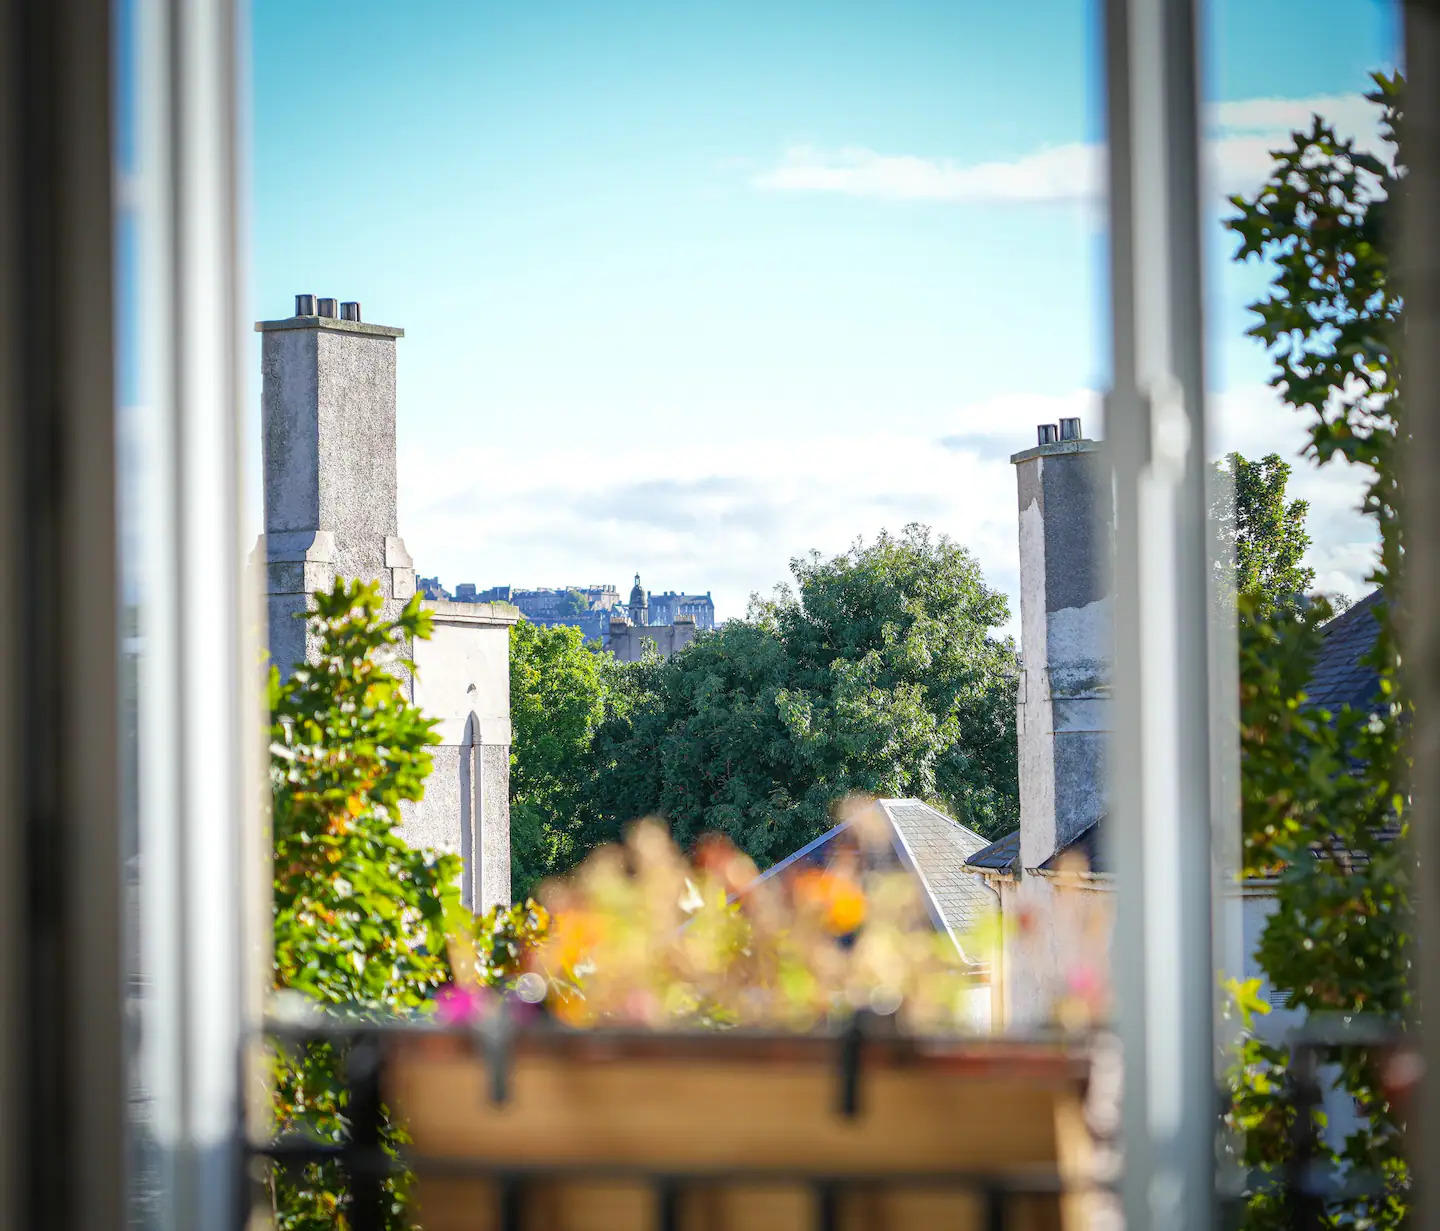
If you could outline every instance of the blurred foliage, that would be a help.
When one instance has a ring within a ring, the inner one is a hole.
[[[611,717],[601,724],[594,742],[594,778],[586,794],[586,846],[615,840],[633,817],[662,815],[682,846],[711,831],[723,834],[763,866],[797,849],[832,825],[832,805],[849,793],[927,798],[987,836],[999,836],[1019,823],[1015,720],[1016,655],[1012,640],[998,632],[1010,616],[1004,596],[987,585],[971,552],[922,526],[912,525],[828,560],[815,553],[790,563],[797,591],[781,587],[770,600],[753,599],[747,618],[703,634],[670,660],[649,659],[623,668]]]
[[[1299,600],[1314,584],[1314,571],[1301,563],[1312,541],[1306,528],[1308,501],[1286,499],[1286,486],[1293,468],[1274,452],[1254,462],[1233,451],[1224,459],[1224,482],[1216,485],[1216,497],[1211,501],[1210,522],[1219,538],[1223,562],[1233,562],[1233,588],[1240,593],[1262,593],[1278,601]]]
[[[527,903],[491,933],[502,939],[453,958],[457,973],[474,966],[472,986],[508,983],[520,999],[571,1027],[712,1028],[744,1027],[801,1031],[845,1021],[859,1008],[889,1017],[909,1031],[965,1030],[973,994],[988,1000],[988,987],[959,953],[949,935],[934,928],[915,878],[895,862],[886,820],[872,801],[849,799],[841,810],[850,827],[822,867],[803,863],[760,881],[754,861],[717,834],[703,839],[688,860],[656,821],[631,825],[624,841],[594,851],[572,877],[546,883],[543,909]],[[485,1013],[492,1003],[483,993],[459,1004],[464,1011]],[[972,955],[983,962],[981,942],[967,937]]]
[[[285,681],[272,665],[269,682],[274,904],[274,989],[353,1014],[382,1015],[420,1011],[450,977],[444,930],[465,918],[458,899],[459,859],[411,849],[397,834],[401,802],[421,799],[436,737],[433,724],[407,701],[404,674],[415,670],[407,650],[415,637],[428,637],[432,623],[416,595],[394,620],[387,617],[376,585],[338,581],[331,592],[316,594],[309,621],[319,645],[315,662],[298,665]],[[347,1132],[342,1054],[327,1044],[277,1052],[273,1059],[275,1129],[337,1144]],[[276,1223],[284,1231],[307,1231],[344,1226],[343,1179],[332,1165],[313,1165],[272,1175]],[[407,1226],[403,1211],[408,1179],[388,1181],[387,1226]],[[390,1125],[385,1142],[391,1150],[404,1136]]]
[[[591,744],[603,719],[615,715],[626,694],[619,687],[620,668],[613,656],[586,645],[579,629],[563,626],[548,628],[522,620],[511,629],[509,659],[512,736],[510,780],[512,891],[517,900],[526,898],[543,877],[571,869],[583,852],[576,849],[586,808],[585,793],[592,770]]]
[[[1377,711],[1328,711],[1308,705],[1306,695],[1329,605],[1277,603],[1258,577],[1240,598],[1242,785],[1245,873],[1274,879],[1276,903],[1259,940],[1258,961],[1287,1007],[1315,1014],[1374,1014],[1401,1024],[1410,1006],[1411,870],[1402,838],[1405,826],[1403,716],[1390,604],[1374,607],[1380,633],[1368,661],[1381,681]],[[1391,591],[1401,558],[1397,464],[1403,421],[1397,360],[1402,304],[1392,280],[1388,255],[1400,171],[1347,141],[1319,116],[1276,156],[1271,177],[1252,198],[1232,198],[1239,213],[1226,223],[1241,240],[1236,259],[1261,258],[1274,271],[1268,295],[1252,306],[1258,319],[1249,332],[1269,349],[1276,365],[1271,383],[1285,402],[1310,420],[1307,455],[1315,464],[1354,463],[1367,475],[1364,509],[1378,524],[1381,548],[1371,581]],[[1385,1085],[1384,1057],[1352,1045],[1336,1052],[1336,1087],[1355,1104],[1358,1126],[1340,1143],[1322,1141],[1320,1160],[1341,1177],[1352,1169],[1383,1178],[1380,1190],[1331,1202],[1325,1226],[1399,1227],[1407,1218],[1408,1177],[1402,1151],[1404,1125]],[[1252,1182],[1244,1225],[1261,1229],[1292,1225],[1276,1184],[1292,1152],[1296,1117],[1285,1049],[1266,1043],[1250,1029],[1232,1066],[1230,1119]],[[1382,132],[1391,142],[1400,123],[1400,78],[1377,75],[1371,99],[1382,111]],[[1231,985],[1246,1025],[1267,1008],[1252,981]]]

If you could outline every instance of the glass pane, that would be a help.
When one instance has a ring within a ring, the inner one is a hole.
[[[223,0],[172,6],[157,0],[118,0],[114,8],[119,543],[124,609],[121,633],[125,674],[126,865],[133,1221],[156,1227],[220,1225],[235,1209],[242,1124],[239,1084],[252,981],[263,978],[264,948],[249,947],[260,889],[254,877],[260,794],[248,767],[256,740],[253,629],[241,583],[238,500],[236,326],[235,78],[239,55],[233,8]]]
[[[1361,443],[1372,430],[1392,428],[1395,279],[1383,266],[1397,255],[1389,172],[1397,152],[1385,133],[1385,106],[1367,98],[1399,65],[1399,5],[1337,7],[1334,20],[1306,26],[1293,53],[1278,59],[1261,51],[1293,17],[1287,7],[1214,3],[1206,9],[1207,253],[1211,451],[1225,495],[1211,504],[1219,542],[1232,556],[1241,617],[1213,667],[1218,681],[1238,661],[1239,713],[1215,707],[1216,720],[1234,733],[1218,749],[1234,759],[1216,839],[1240,859],[1224,867],[1217,889],[1217,956],[1222,978],[1221,1079],[1235,1103],[1224,1142],[1222,1186],[1243,1191],[1244,1219],[1262,1218],[1274,1160],[1300,1148],[1275,1133],[1288,1108],[1310,1097],[1302,1066],[1312,1055],[1321,1065],[1316,1093],[1326,1117],[1313,1145],[1326,1185],[1339,1184],[1347,1138],[1361,1172],[1394,1165],[1400,1150],[1396,1105],[1377,1089],[1381,1052],[1335,1050],[1338,1039],[1393,1028],[1405,1003],[1406,860],[1395,840],[1398,718],[1384,689],[1398,683],[1387,597],[1396,593],[1395,559],[1381,554],[1382,523],[1366,494],[1391,490],[1400,456]],[[1394,1219],[1407,1199],[1391,1171],[1392,1207],[1383,1196],[1363,1198],[1348,1212]]]
[[[174,871],[173,801],[164,796],[172,777],[163,768],[166,696],[174,687],[172,658],[157,648],[173,643],[174,629],[166,625],[172,591],[164,527],[174,516],[165,504],[165,473],[170,461],[168,354],[163,319],[167,222],[163,215],[169,149],[163,128],[160,6],[140,0],[124,0],[115,6],[116,203],[119,541],[123,602],[124,767],[126,778],[126,861],[129,1058],[132,1222],[138,1226],[164,1226],[174,1181],[159,1143],[167,1134],[166,1107],[173,1108],[172,1066],[179,1042],[164,1033],[170,1017],[162,1002],[174,992],[174,925],[160,914],[165,896],[157,890]]]
[[[465,908],[517,906],[548,881],[556,911],[593,905],[576,870],[639,817],[654,817],[688,860],[640,966],[697,931],[665,911],[703,898],[707,833],[726,839],[724,900],[742,914],[771,887],[838,883],[881,865],[906,875],[972,979],[951,1024],[979,1034],[1122,1034],[1129,1129],[1126,1184],[1158,1224],[1209,1200],[1215,1084],[1280,1109],[1295,1103],[1281,1044],[1328,1002],[1301,918],[1345,950],[1346,885],[1391,895],[1390,779],[1350,772],[1396,733],[1380,694],[1376,516],[1365,510],[1364,434],[1387,427],[1386,343],[1346,335],[1358,314],[1390,326],[1388,291],[1342,303],[1318,329],[1295,313],[1377,257],[1373,236],[1284,284],[1286,254],[1318,237],[1264,234],[1296,180],[1256,210],[1276,158],[1317,113],[1388,159],[1366,73],[1397,59],[1393,9],[1345,4],[1298,26],[1294,5],[1205,4],[1124,3],[989,11],[916,2],[884,10],[473,5],[337,10],[255,6],[254,369],[261,372],[252,528],[264,536],[270,647],[282,676],[322,655],[297,618],[347,577],[376,584],[375,620],[395,620],[416,588],[434,620],[396,694],[437,721],[433,768],[396,823],[424,876],[455,878]],[[603,998],[598,977],[583,1008],[542,981],[530,991],[571,1024],[694,1025],[695,984]],[[1321,134],[1292,172],[1340,167],[1341,228],[1361,219],[1386,175]],[[1291,327],[1375,361],[1347,379],[1277,369]],[[1258,1206],[1254,1125],[1230,1102],[1221,1196]],[[809,1028],[891,1000],[875,987],[795,1014]],[[1318,870],[1348,875],[1288,915],[1319,847]],[[1360,1122],[1354,1098],[1329,1091],[1329,1142]],[[1370,1003],[1364,975],[1333,1005],[1350,1015]],[[427,937],[432,981],[458,980]],[[1337,398],[1361,430],[1336,432]]]

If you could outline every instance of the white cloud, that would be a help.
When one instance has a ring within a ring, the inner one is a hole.
[[[1357,598],[1370,590],[1365,578],[1374,565],[1379,542],[1372,521],[1359,513],[1366,473],[1338,458],[1320,469],[1301,455],[1309,441],[1307,417],[1281,404],[1273,391],[1264,386],[1252,386],[1217,395],[1211,401],[1213,456],[1235,450],[1252,459],[1274,452],[1293,464],[1288,494],[1309,501],[1308,528],[1312,541],[1305,562],[1316,571],[1316,587],[1326,591],[1340,591]]]
[[[813,548],[835,554],[859,537],[922,520],[973,548],[993,583],[1013,591],[1014,495],[1010,465],[994,450],[946,447],[937,439],[876,434],[772,439],[763,443],[717,442],[703,451],[637,447],[621,439],[608,448],[547,452],[543,460],[492,450],[450,450],[440,454],[401,452],[402,530],[419,569],[454,583],[545,585],[627,581],[637,568],[654,589],[712,589],[723,617],[742,616],[749,594],[788,580],[788,560]]]
[[[1019,616],[1015,476],[1007,456],[1034,443],[1034,425],[1078,414],[1090,436],[1104,434],[1094,391],[1076,390],[1060,397],[1011,393],[955,407],[929,438],[885,434],[777,437],[760,443],[718,440],[704,450],[674,450],[616,439],[609,445],[548,451],[543,456],[488,449],[401,449],[401,530],[421,572],[454,583],[537,585],[626,583],[637,568],[651,588],[712,590],[723,618],[742,615],[749,594],[788,580],[788,560],[813,548],[834,554],[856,538],[922,520],[974,550],[989,581],[1011,597],[1013,632]],[[1303,418],[1280,405],[1271,391],[1260,385],[1214,398],[1212,455],[1236,448],[1252,457],[1275,451],[1294,461],[1291,491],[1311,501],[1309,561],[1323,587],[1359,595],[1374,552],[1374,534],[1357,512],[1362,476],[1338,464],[1319,471],[1297,456],[1305,441]]]
[[[884,153],[856,147],[828,151],[805,145],[790,147],[775,166],[756,175],[751,183],[762,190],[795,193],[827,193],[880,199],[985,204],[1006,203],[1021,204],[1094,202],[1102,194],[1104,173],[1103,146],[1090,143],[1070,143],[1024,154],[1016,159],[967,164],[954,158]],[[1219,103],[1209,107],[1206,146],[1207,172],[1215,189],[1227,195],[1253,188],[1271,168],[1270,152],[1287,141],[1292,130],[1309,127],[1312,114],[1319,113],[1335,125],[1341,137],[1355,137],[1365,148],[1381,149],[1376,125],[1379,109],[1358,94],[1319,95],[1300,99],[1260,98]]]
[[[1079,417],[1086,434],[1100,434],[1102,418],[1100,398],[1097,391],[1082,389],[1058,395],[1043,395],[1014,392],[1001,393],[960,407],[945,417],[940,443],[953,451],[993,451],[1002,458],[1036,443],[1035,428],[1041,424],[1057,424],[1061,418]]]
[[[1284,134],[1296,129],[1308,129],[1313,115],[1318,113],[1337,127],[1341,136],[1360,137],[1373,134],[1379,109],[1358,92],[1312,96],[1296,99],[1273,97],[1229,101],[1211,104],[1206,115],[1212,131],[1236,133],[1247,132],[1269,135]]]
[[[791,147],[777,166],[758,175],[753,182],[761,189],[785,192],[817,192],[901,200],[927,200],[980,203],[999,202],[1083,201],[1092,198],[1099,189],[1101,165],[1097,147],[1077,143],[1055,147],[1013,160],[966,165],[949,159],[902,155],[884,155],[868,149],[852,148],[829,152],[806,146]]]

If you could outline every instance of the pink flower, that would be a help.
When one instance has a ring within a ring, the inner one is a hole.
[[[467,1025],[479,1020],[485,1015],[490,998],[485,989],[448,984],[440,988],[436,996],[436,1018],[443,1025]]]
[[[1082,965],[1072,969],[1067,975],[1067,983],[1071,993],[1087,1001],[1097,998],[1101,990],[1100,980],[1095,970],[1091,967]]]

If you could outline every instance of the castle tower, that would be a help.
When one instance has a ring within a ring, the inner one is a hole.
[[[634,578],[634,584],[630,595],[629,610],[629,621],[636,626],[643,627],[649,624],[649,594],[642,586],[640,576],[637,571]]]
[[[415,571],[398,529],[396,441],[396,343],[404,330],[361,321],[359,304],[299,294],[294,317],[256,323],[262,338],[262,400],[265,503],[265,554],[270,654],[284,673],[313,655],[301,616],[317,591],[331,589],[337,577],[379,582],[387,614],[395,616],[416,591]],[[477,910],[510,900],[510,844],[508,803],[510,731],[508,639],[519,613],[511,605],[426,601],[434,622],[433,636],[411,647],[417,673],[409,680],[412,701],[439,724],[440,746],[431,750],[434,766],[420,803],[403,806],[405,838],[415,845],[459,853],[465,865],[462,898]]]

